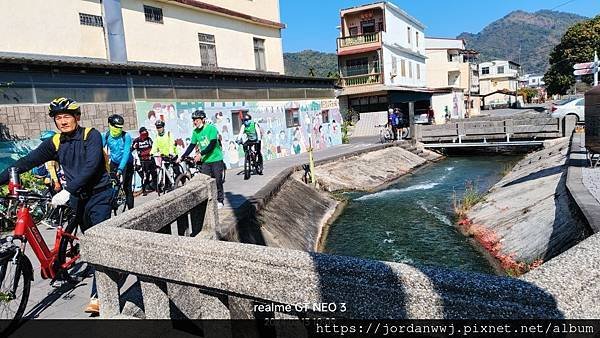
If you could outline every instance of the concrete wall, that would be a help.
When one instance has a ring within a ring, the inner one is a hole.
[[[28,105],[0,106],[0,140],[19,139],[38,139],[42,130],[56,130],[55,126],[52,120],[48,115],[48,104]],[[135,115],[135,105],[130,102],[124,102],[120,103],[98,104],[81,104],[82,118],[80,125],[87,127],[93,127],[103,132],[107,127],[107,117],[116,113],[123,115],[125,119],[125,130],[137,129],[137,125]]]
[[[450,114],[451,118],[463,118],[465,113],[464,102],[464,94],[460,91],[456,91],[449,93],[445,93],[433,94],[431,100],[431,104],[434,111],[435,120],[435,124],[443,124],[445,121],[446,109]]]
[[[102,16],[100,0],[54,0],[50,1],[38,0],[20,0],[18,1],[0,1],[0,31],[2,35],[0,42],[0,51],[7,52],[13,52],[70,56],[78,56],[98,58],[107,58],[103,27],[80,25],[79,13]]]
[[[123,17],[128,57],[130,61],[140,61],[201,66],[200,52],[198,38],[198,33],[202,33],[214,35],[217,55],[217,63],[219,67],[256,70],[255,62],[253,38],[264,39],[266,70],[280,73],[284,73],[282,44],[281,39],[280,29],[267,27],[215,14],[156,1],[122,0]],[[144,4],[162,8],[164,19],[164,24],[146,22],[143,9]],[[244,4],[251,1],[244,0]]]

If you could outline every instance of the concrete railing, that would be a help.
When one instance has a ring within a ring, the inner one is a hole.
[[[140,285],[144,318],[171,318],[181,316],[192,318],[253,318],[258,311],[251,303],[291,305],[291,311],[281,310],[266,315],[278,318],[288,318],[305,314],[302,305],[307,304],[311,313],[328,317],[373,319],[378,318],[594,318],[600,316],[597,304],[593,305],[599,294],[594,282],[598,277],[600,257],[600,237],[594,236],[572,249],[575,255],[564,254],[545,264],[528,281],[439,268],[419,266],[212,240],[217,223],[215,182],[203,176],[193,179],[185,186],[96,226],[86,232],[82,239],[83,259],[96,267],[102,318],[123,317],[121,306],[126,300],[119,287],[125,273],[137,277]],[[332,312],[320,313],[312,305],[326,303]],[[168,234],[172,222],[177,222],[180,236]]]
[[[377,43],[381,43],[381,32],[375,32],[377,33],[372,33],[360,35],[344,37],[337,39],[338,44],[338,48],[343,48],[362,45],[366,44]]]
[[[450,122],[443,125],[417,125],[415,132],[418,141],[425,142],[440,142],[487,141],[506,140],[504,141],[530,139],[540,139],[570,136],[575,127],[576,121],[577,120],[570,116],[562,119],[547,117],[534,117],[495,119],[478,119],[473,121],[467,120],[463,120]]]

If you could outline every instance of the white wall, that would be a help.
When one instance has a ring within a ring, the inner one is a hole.
[[[431,100],[432,109],[434,110],[436,124],[441,124],[445,122],[445,108],[447,107],[450,113],[452,118],[464,118],[464,94],[460,91],[456,91],[449,93],[445,93],[433,94]]]
[[[425,64],[421,58],[418,58],[410,54],[401,52],[388,46],[383,46],[384,78],[386,85],[395,86],[426,87],[426,79],[427,73]],[[391,74],[393,62],[393,56],[396,57],[397,64],[396,68],[397,68],[396,76],[392,79]],[[403,59],[405,63],[405,75],[402,77],[402,68],[401,64]],[[417,64],[420,64],[420,80],[417,76]],[[412,69],[412,78],[410,75],[409,65]]]

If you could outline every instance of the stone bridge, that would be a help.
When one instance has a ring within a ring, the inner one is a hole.
[[[89,230],[82,239],[83,258],[96,267],[103,318],[132,318],[161,319],[170,318],[217,319],[270,317],[286,319],[309,316],[316,316],[361,319],[489,319],[529,318],[560,319],[600,317],[600,289],[596,286],[600,273],[600,234],[595,234],[567,251],[520,278],[501,277],[447,269],[388,262],[215,240],[219,225],[216,209],[216,190],[214,181],[200,174],[183,187],[109,220]],[[336,303],[338,312],[326,313],[297,311],[257,313],[252,304],[294,304]],[[130,287],[122,287],[126,276]],[[339,311],[343,302],[346,311]]]

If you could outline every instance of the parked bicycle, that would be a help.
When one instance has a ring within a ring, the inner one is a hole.
[[[374,127],[379,128],[379,140],[381,144],[385,143],[392,142],[394,139],[392,131],[388,124],[384,124],[380,125],[377,125]]]
[[[77,236],[77,225],[73,218],[65,219],[67,207],[59,207],[58,225],[55,240],[54,247],[49,249],[31,215],[31,208],[37,203],[48,203],[51,199],[18,187],[12,187],[8,196],[0,197],[0,202],[13,201],[18,202],[18,209],[13,234],[0,239],[0,318],[10,320],[9,329],[15,327],[22,317],[25,310],[30,292],[31,283],[34,279],[32,263],[25,254],[26,244],[29,243],[36,257],[40,263],[40,270],[42,279],[50,279],[52,284],[59,279],[70,282],[78,282],[82,279],[71,273],[76,262],[80,258],[79,243]],[[67,225],[63,230],[63,224]]]

